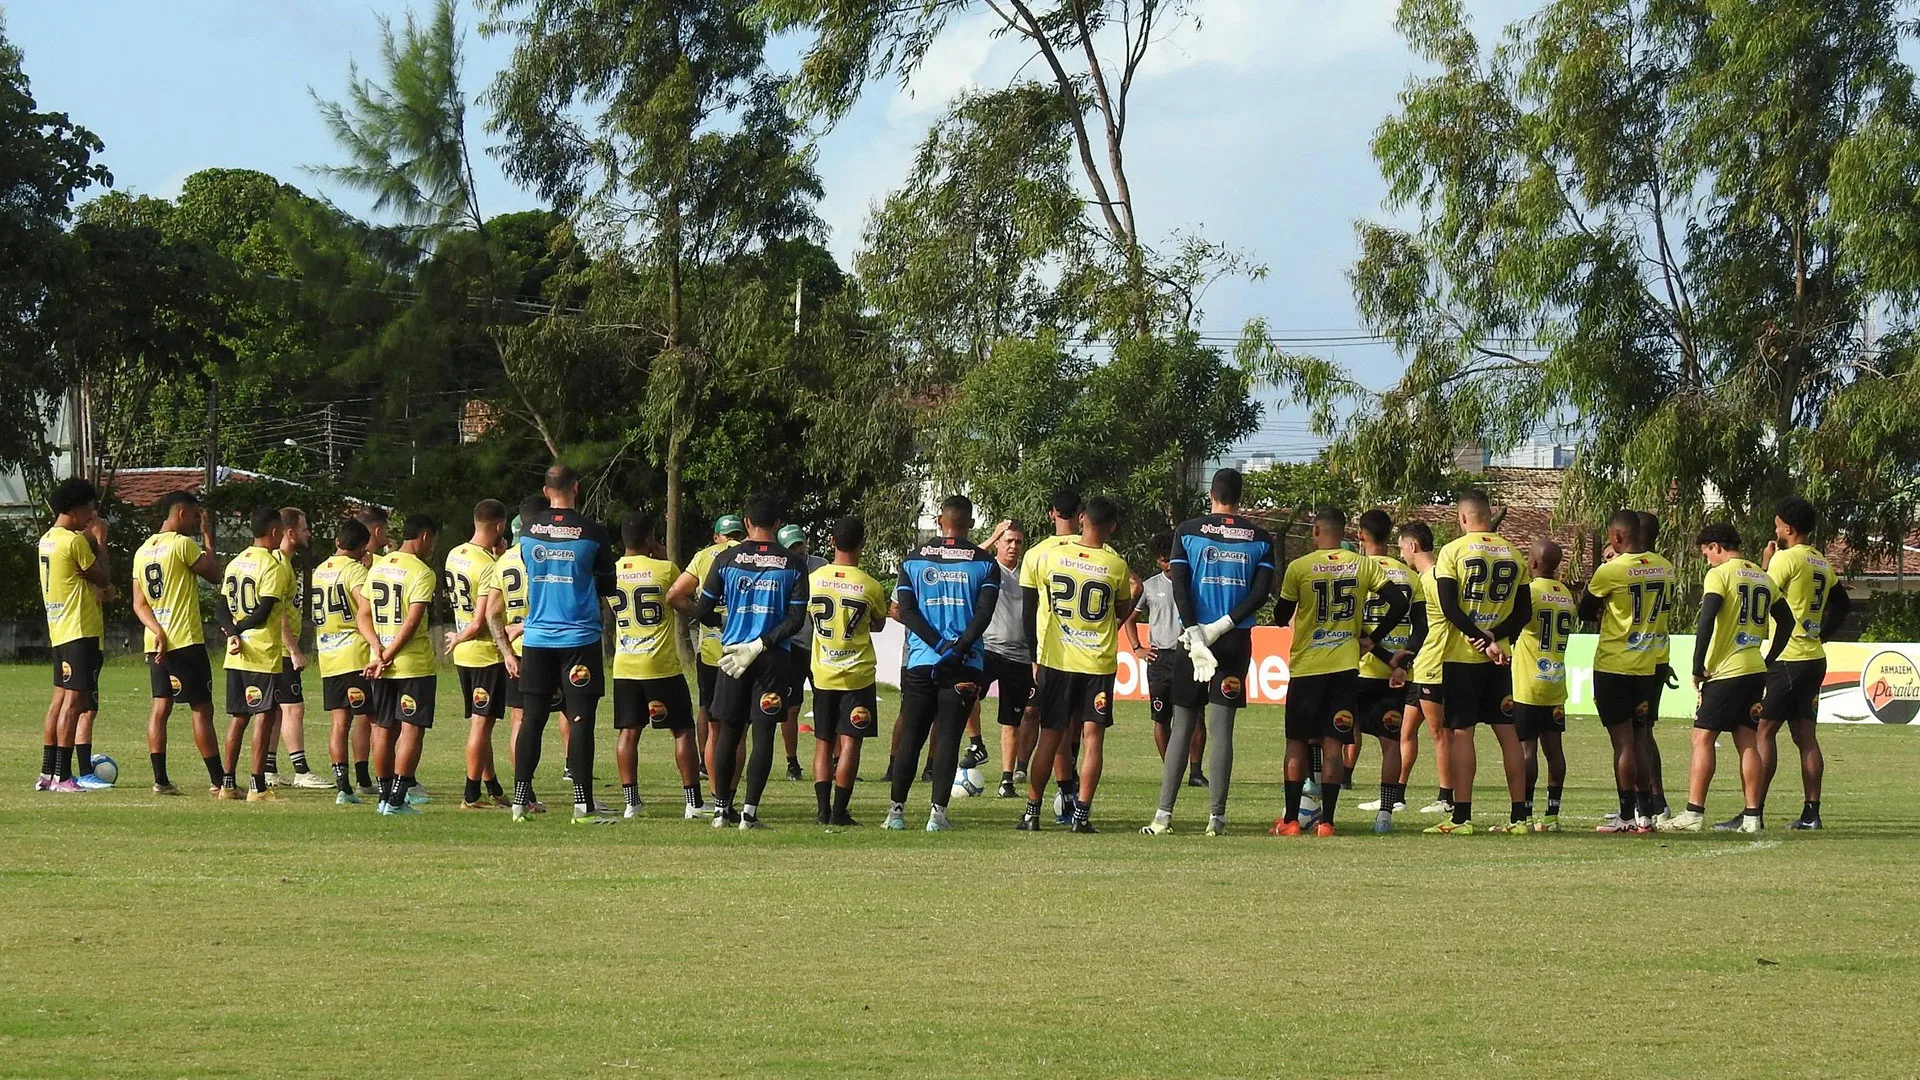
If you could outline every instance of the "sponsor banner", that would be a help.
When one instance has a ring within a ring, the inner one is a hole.
[[[1827,646],[1828,666],[1819,699],[1819,721],[1825,723],[1920,724],[1920,643],[1835,642]],[[1252,659],[1246,678],[1248,701],[1255,704],[1283,704],[1287,694],[1291,629],[1257,626],[1252,633]],[[1568,713],[1593,716],[1592,661],[1597,640],[1595,635],[1574,635],[1567,654]],[[1682,687],[1662,694],[1660,712],[1666,718],[1691,721],[1697,701],[1688,677],[1694,645],[1693,635],[1673,635],[1670,653]],[[898,686],[904,629],[894,621],[872,637],[878,658],[879,682]],[[1123,648],[1119,655],[1114,689],[1119,700],[1146,700],[1146,662]]]

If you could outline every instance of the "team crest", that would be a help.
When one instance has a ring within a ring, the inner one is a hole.
[[[965,701],[972,702],[978,695],[979,688],[977,684],[969,682],[956,684],[954,688],[955,693]]]
[[[668,713],[668,707],[664,701],[653,700],[648,702],[648,714],[651,721],[657,722],[665,719]]]
[[[1762,714],[1763,706],[1761,702],[1755,702],[1750,705],[1749,714],[1750,718],[1756,720],[1760,719]]]
[[[366,703],[366,693],[361,687],[352,686],[347,689],[346,698],[349,707],[353,709],[365,708]]]
[[[1553,718],[1556,723],[1564,724],[1565,718],[1565,712],[1564,707],[1556,706],[1553,711]]]
[[[1109,701],[1107,692],[1101,691],[1094,696],[1093,703],[1094,711],[1098,713],[1104,713],[1108,711]]]
[[[411,716],[416,713],[418,706],[416,699],[410,694],[402,694],[399,700],[399,711],[402,716]]]
[[[60,666],[60,675],[62,681],[69,681],[72,676],[72,668],[70,662],[62,660]]]
[[[1151,700],[1151,709],[1156,712],[1161,711],[1164,707],[1164,701],[1160,698],[1156,697]]]
[[[783,702],[779,694],[769,692],[761,695],[759,702],[759,710],[764,713],[774,713],[781,709]]]
[[[1649,709],[1649,703],[1643,701],[1636,704],[1633,716],[1637,719],[1643,719],[1647,716]]]
[[[1223,695],[1229,697],[1236,697],[1240,695],[1243,687],[1242,679],[1235,676],[1227,676],[1221,680],[1220,688]]]
[[[1335,712],[1333,716],[1333,725],[1336,731],[1349,732],[1354,728],[1354,717],[1350,711],[1342,709]]]
[[[488,691],[483,687],[475,686],[472,691],[471,697],[473,710],[477,712],[488,708],[491,700]]]
[[[1500,709],[1502,716],[1511,716],[1514,708],[1514,699],[1510,694],[1502,698]]]
[[[261,688],[257,686],[246,686],[244,693],[245,704],[250,708],[258,707],[264,700],[264,694]]]
[[[1401,728],[1402,716],[1401,710],[1396,708],[1388,708],[1381,717],[1382,728],[1389,733],[1397,732]]]
[[[589,684],[591,677],[590,669],[585,664],[577,664],[571,667],[568,677],[570,683],[576,687],[585,687]]]
[[[864,706],[857,706],[849,712],[849,722],[856,728],[864,729],[872,722],[872,712]]]
[[[169,680],[170,690],[172,694],[176,696],[182,692],[183,687],[180,679],[176,676],[170,675]]]

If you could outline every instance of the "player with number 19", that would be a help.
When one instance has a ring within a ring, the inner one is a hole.
[[[1567,690],[1565,659],[1569,643],[1578,626],[1577,604],[1570,590],[1555,578],[1563,556],[1560,545],[1544,537],[1536,539],[1529,553],[1531,619],[1515,640],[1512,667],[1514,729],[1522,745],[1526,768],[1527,827],[1538,832],[1559,832],[1558,813],[1567,770],[1562,743],[1566,728],[1565,709]],[[1535,818],[1532,813],[1542,751],[1548,761],[1548,802],[1544,818]],[[1511,822],[1505,831],[1516,831]]]

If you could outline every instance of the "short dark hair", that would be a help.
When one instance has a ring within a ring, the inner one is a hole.
[[[1473,508],[1481,515],[1491,517],[1491,500],[1489,494],[1482,488],[1475,487],[1466,489],[1459,493],[1456,502],[1461,509]]]
[[[845,516],[836,521],[832,529],[831,540],[834,550],[852,553],[864,549],[866,534],[864,520],[856,516]]]
[[[974,504],[967,496],[960,494],[953,494],[944,499],[941,505],[941,514],[944,516],[948,514],[956,514],[971,521],[974,513]]]
[[[563,491],[575,486],[579,480],[577,472],[565,463],[555,462],[545,472],[543,479],[543,487],[548,490]]]
[[[94,485],[81,477],[71,477],[57,484],[50,493],[49,502],[50,508],[56,516],[70,513],[92,503],[96,503],[98,496]]]
[[[252,537],[256,539],[267,537],[275,528],[284,527],[279,509],[271,506],[258,506],[249,514],[249,521]]]
[[[1639,511],[1640,527],[1639,541],[1647,547],[1652,547],[1658,540],[1660,532],[1660,520],[1654,513],[1646,511]]]
[[[783,511],[780,500],[771,493],[762,492],[751,495],[744,503],[744,515],[747,523],[763,528],[771,528],[777,526],[782,519]]]
[[[193,492],[182,490],[176,490],[163,496],[158,503],[158,507],[162,520],[170,516],[174,508],[181,505],[199,506],[199,499]]]
[[[383,507],[375,505],[368,505],[363,507],[354,514],[355,519],[366,525],[385,524],[389,522],[390,518],[388,510]]]
[[[1210,485],[1210,497],[1215,500],[1224,504],[1237,506],[1241,500],[1244,484],[1244,476],[1238,469],[1228,467],[1217,470],[1213,475]]]
[[[1384,509],[1376,508],[1361,514],[1357,521],[1357,529],[1373,543],[1385,545],[1393,532],[1393,523],[1389,514]]]
[[[1398,529],[1398,537],[1413,539],[1420,551],[1431,552],[1434,547],[1434,535],[1430,526],[1424,521],[1413,520],[1401,524]]]
[[[1154,534],[1149,540],[1147,549],[1149,558],[1154,559],[1171,556],[1173,546],[1173,536],[1171,532],[1162,531]]]
[[[1027,531],[1019,520],[1014,518],[1007,519],[1005,532],[1012,533],[1018,533],[1023,536],[1027,535]]]
[[[405,518],[403,524],[402,539],[408,541],[414,540],[430,533],[436,533],[440,531],[438,523],[431,515],[424,513],[414,513]]]
[[[507,512],[504,503],[496,499],[488,498],[480,501],[475,505],[473,513],[475,522],[496,523],[504,523],[507,518]]]
[[[551,501],[543,494],[537,494],[524,499],[520,505],[519,515],[523,523],[551,509]]]
[[[339,523],[336,529],[334,540],[337,548],[350,551],[364,548],[370,541],[370,532],[364,524],[353,518],[348,518]]]
[[[1732,523],[1722,522],[1707,524],[1700,530],[1696,542],[1701,548],[1713,543],[1729,551],[1740,551],[1742,544],[1739,532]]]
[[[1783,498],[1776,506],[1775,516],[1796,533],[1803,536],[1810,535],[1818,524],[1817,511],[1811,502],[1803,497],[1796,495]]]
[[[283,527],[292,530],[307,519],[305,511],[297,507],[285,506],[279,510]]]
[[[1082,513],[1084,506],[1081,494],[1075,489],[1063,488],[1056,491],[1050,498],[1049,509],[1061,518],[1071,519]]]
[[[1642,524],[1639,512],[1629,509],[1617,509],[1608,518],[1608,530],[1618,532],[1630,541],[1636,543],[1642,542]]]
[[[1316,527],[1320,525],[1327,525],[1336,531],[1344,534],[1348,520],[1344,511],[1336,507],[1328,506],[1322,506],[1314,511],[1313,522]]]
[[[1113,500],[1103,496],[1097,496],[1086,502],[1083,513],[1088,524],[1096,528],[1110,528],[1117,522],[1119,515],[1119,507]]]
[[[654,515],[647,510],[637,509],[624,516],[620,528],[622,544],[627,550],[637,550],[646,546],[655,532],[655,524]]]

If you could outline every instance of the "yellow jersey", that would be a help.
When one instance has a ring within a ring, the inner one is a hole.
[[[1588,595],[1604,600],[1593,667],[1596,672],[1635,675],[1652,675],[1661,663],[1667,662],[1669,642],[1668,614],[1674,601],[1675,571],[1670,561],[1654,552],[1620,554],[1597,568],[1587,586]]]
[[[164,633],[170,649],[205,643],[197,576],[192,570],[203,550],[194,539],[180,533],[164,531],[150,536],[136,551],[133,562],[133,588],[144,594],[154,617]],[[151,631],[144,633],[144,650],[149,653],[156,651],[157,643]]]
[[[1372,558],[1341,548],[1316,550],[1291,561],[1284,572],[1279,597],[1297,603],[1291,622],[1293,633],[1289,669],[1293,678],[1357,670],[1363,610],[1382,585],[1382,572]]]
[[[1028,555],[1022,571],[1023,588],[1029,575],[1041,591],[1041,606],[1037,614],[1038,664],[1060,671],[1103,675],[1116,673],[1120,617],[1132,603],[1131,572],[1125,561],[1105,546],[1090,549],[1072,537],[1039,544]]]
[[[684,571],[696,580],[696,597],[706,581],[714,560],[719,555],[739,542],[729,539],[711,544],[694,555]],[[710,667],[718,664],[722,651],[722,627],[699,626],[699,640],[698,661]],[[716,612],[724,624],[725,606],[721,604],[716,606]]]
[[[608,600],[613,612],[616,635],[612,677],[622,679],[653,679],[681,676],[682,670],[676,638],[677,615],[664,603],[666,594],[682,571],[671,561],[640,555],[627,555],[616,562],[617,591]]]
[[[361,672],[370,661],[368,645],[357,628],[356,612],[369,571],[361,562],[346,555],[336,554],[321,563],[310,575],[307,593],[308,620],[315,629],[315,644],[322,678]]]
[[[102,615],[97,599],[83,572],[94,564],[95,553],[92,543],[81,533],[55,525],[40,538],[38,548],[42,596],[49,628],[50,644],[56,646],[76,639],[101,636],[103,631]]]
[[[1769,613],[1775,599],[1773,579],[1755,564],[1743,558],[1732,558],[1708,571],[1703,586],[1703,596],[1712,595],[1721,597],[1723,601],[1712,631],[1712,640],[1705,658],[1705,675],[1708,681],[1764,672],[1766,668],[1762,645],[1768,641]]]
[[[1563,706],[1567,699],[1565,657],[1571,637],[1578,629],[1577,603],[1570,590],[1558,580],[1545,578],[1531,580],[1532,619],[1516,638],[1512,655],[1513,699],[1519,703],[1540,706]]]
[[[1786,661],[1819,660],[1825,657],[1822,637],[1827,599],[1839,579],[1822,553],[1808,545],[1801,544],[1776,552],[1768,564],[1767,571],[1779,596],[1786,600],[1793,614],[1794,626],[1791,638],[1779,658]]]
[[[370,570],[362,592],[370,606],[376,635],[384,649],[397,638],[413,605],[431,605],[436,591],[436,576],[427,564],[412,554],[401,551],[379,557]],[[429,618],[423,618],[416,631],[394,655],[383,677],[392,679],[422,677],[435,674],[435,659],[429,631]]]
[[[455,632],[463,631],[476,620],[481,599],[492,583],[496,562],[492,552],[469,542],[457,546],[447,555],[444,571],[444,584],[452,612]],[[479,637],[456,644],[451,657],[457,667],[483,668],[501,663],[501,656],[489,630],[482,626]]]
[[[300,576],[290,555],[284,551],[276,549],[275,554],[285,568],[289,584],[289,602],[281,606],[278,621],[281,625],[284,643],[298,643],[303,627],[304,616],[301,607],[301,600],[305,594],[301,586]]]
[[[1424,612],[1429,631],[1409,670],[1409,679],[1416,683],[1439,684],[1443,678],[1445,642],[1440,635],[1440,624],[1444,619],[1439,610],[1432,566],[1415,577],[1418,593],[1415,602]]]
[[[1518,590],[1530,581],[1525,561],[1508,541],[1494,532],[1474,532],[1447,543],[1437,555],[1434,570],[1435,581],[1454,580],[1457,584],[1460,607],[1480,630],[1489,633],[1512,613]],[[1430,623],[1430,634],[1437,632],[1444,642],[1443,662],[1490,663],[1490,659],[1474,647],[1470,639],[1441,614]],[[1437,612],[1439,605],[1437,598],[1432,608]]]
[[[248,619],[270,599],[282,608],[296,605],[290,568],[278,551],[254,545],[229,560],[223,576],[224,601],[235,623]],[[285,616],[278,609],[269,615],[265,623],[240,634],[240,651],[226,655],[225,666],[231,669],[259,672],[279,672],[284,654],[283,633]]]
[[[512,546],[496,560],[490,588],[501,593],[502,626],[509,627],[524,623],[529,607],[525,566],[518,544]],[[522,639],[515,637],[509,640],[515,656],[523,655]]]
[[[809,617],[812,621],[811,676],[816,689],[835,691],[864,689],[874,684],[878,663],[871,639],[872,630],[885,619],[889,599],[885,587],[859,567],[830,563],[814,569],[809,576]]]
[[[1403,651],[1411,644],[1413,632],[1412,603],[1422,603],[1421,581],[1406,564],[1390,555],[1370,556],[1381,576],[1383,584],[1397,585],[1409,589],[1411,600],[1407,615],[1396,629],[1378,642],[1390,655]],[[1390,602],[1379,591],[1367,598],[1363,613],[1364,626],[1377,627],[1386,614]],[[1371,679],[1388,679],[1393,674],[1388,664],[1369,653],[1360,656],[1360,677]]]

